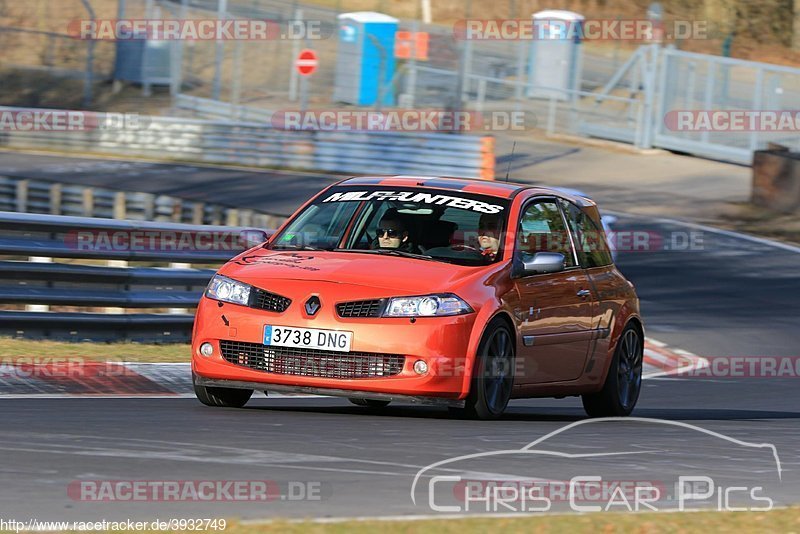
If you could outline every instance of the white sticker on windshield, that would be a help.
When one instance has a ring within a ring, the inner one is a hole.
[[[371,200],[382,201],[398,201],[441,205],[475,211],[480,213],[495,214],[503,210],[503,206],[488,203],[476,200],[439,194],[408,191],[376,191],[372,192],[364,191],[334,192],[322,202],[330,202],[367,201]]]

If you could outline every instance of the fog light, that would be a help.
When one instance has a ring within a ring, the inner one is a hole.
[[[200,345],[200,353],[204,356],[209,357],[213,355],[214,353],[214,349],[212,344],[207,342]]]
[[[423,360],[417,360],[414,364],[413,368],[416,373],[421,375],[426,374],[428,370],[428,366],[426,362]]]

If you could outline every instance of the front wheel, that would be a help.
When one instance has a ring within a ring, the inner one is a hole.
[[[219,407],[232,407],[239,408],[244,406],[249,400],[254,390],[203,386],[196,384],[193,375],[194,391],[196,396],[199,401],[206,406]]]
[[[479,346],[470,390],[462,413],[472,418],[488,420],[499,418],[505,410],[511,397],[515,356],[515,339],[510,329],[504,321],[498,319],[490,323]]]
[[[629,323],[623,331],[619,339],[603,389],[598,393],[582,395],[582,400],[585,411],[591,417],[603,417],[628,416],[633,411],[639,396],[641,388],[643,361],[643,340],[637,328]]]

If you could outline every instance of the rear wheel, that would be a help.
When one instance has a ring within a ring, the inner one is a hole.
[[[194,389],[197,399],[203,404],[207,406],[218,407],[234,407],[239,408],[244,406],[249,400],[254,390],[216,387],[209,387],[196,384],[193,376]]]
[[[383,408],[389,405],[391,401],[385,400],[368,399],[358,398],[349,398],[348,400],[352,403],[359,406],[371,408]]]
[[[633,411],[639,396],[641,388],[643,357],[643,340],[638,330],[634,325],[629,323],[623,331],[618,342],[606,380],[602,390],[598,393],[582,395],[583,406],[586,412],[590,417],[601,417],[628,416]]]
[[[479,346],[470,391],[465,403],[462,413],[468,417],[486,420],[497,419],[503,414],[511,397],[515,356],[515,343],[511,330],[503,320],[497,319],[489,325]]]

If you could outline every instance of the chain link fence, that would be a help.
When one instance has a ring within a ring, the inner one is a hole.
[[[471,1],[435,2],[418,2],[378,0],[326,0],[311,4],[285,0],[92,0],[97,17],[162,20],[260,20],[272,23],[276,31],[267,39],[200,39],[153,41],[141,56],[144,93],[154,85],[168,86],[177,108],[190,114],[192,102],[199,103],[194,113],[267,122],[275,111],[308,110],[397,109],[523,113],[523,129],[618,140],[641,147],[662,146],[676,150],[712,147],[699,153],[745,161],[753,150],[773,141],[796,143],[792,135],[763,133],[699,132],[676,134],[663,123],[667,113],[680,110],[781,110],[796,109],[800,70],[666,48],[618,39],[582,41],[572,82],[546,88],[534,72],[546,70],[535,57],[535,41],[525,39],[469,40],[458,35],[458,22],[471,17],[528,19],[545,5],[527,1],[501,0],[490,5]],[[380,60],[389,76],[374,75],[381,81],[377,103],[361,105],[343,103],[336,93],[343,68],[362,59],[341,45],[341,13],[369,9],[397,17],[397,30],[407,35],[425,35],[426,54],[416,48],[420,42],[413,38],[410,53],[396,58],[395,50],[379,49]],[[108,40],[86,41],[46,29],[24,29],[0,27],[0,43],[12,51],[1,58],[5,65],[20,64],[86,75],[90,63],[96,78],[110,79],[121,43]],[[664,17],[715,20],[707,39],[697,42],[713,48],[740,25],[737,19],[705,2],[703,9],[666,4]],[[775,14],[788,11],[781,2],[771,2],[772,10],[753,12],[752,23],[782,31]],[[302,49],[314,50],[319,62],[313,76],[301,77],[295,70],[294,61]],[[601,8],[587,6],[587,13],[644,13],[646,8],[609,3]],[[83,13],[78,2],[72,13]],[[741,32],[757,40],[746,27]]]

